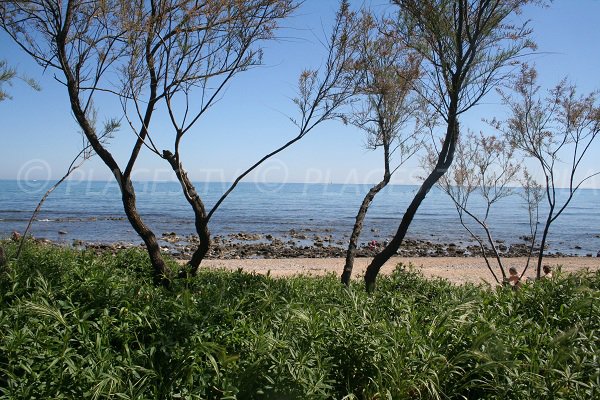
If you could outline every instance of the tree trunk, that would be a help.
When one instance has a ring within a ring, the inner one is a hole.
[[[341,282],[347,286],[349,285],[353,268],[355,253],[358,244],[358,240],[362,230],[364,221],[369,207],[377,193],[378,193],[390,182],[390,175],[386,174],[381,182],[371,188],[364,198],[357,214],[353,229],[346,254],[346,259],[345,264],[341,278]]]
[[[125,182],[121,182],[122,199],[124,210],[131,225],[144,242],[153,268],[153,278],[155,284],[169,287],[169,282],[170,270],[165,263],[160,252],[160,247],[154,234],[142,220],[137,210],[136,203],[136,198],[133,185],[130,179],[125,179]]]
[[[69,64],[67,55],[66,42],[68,31],[72,18],[71,5],[69,5],[65,17],[64,26],[56,38],[57,52],[61,67],[66,79],[66,83],[72,112],[88,141],[95,152],[110,169],[120,186],[124,210],[131,225],[145,243],[152,264],[154,283],[168,286],[170,272],[161,255],[158,243],[154,234],[143,222],[137,210],[135,192],[129,173],[137,156],[135,149],[125,173],[122,172],[110,151],[103,146],[96,133],[81,104],[79,97],[79,82]],[[145,133],[137,139],[136,148],[140,147],[145,137]],[[151,112],[147,116],[148,120]]]
[[[199,236],[199,244],[187,266],[190,274],[193,276],[196,275],[203,259],[204,259],[210,248],[211,242],[211,238],[209,229],[207,224],[205,223],[200,226],[196,222],[196,229]],[[182,277],[183,273],[180,273],[180,277]]]
[[[173,155],[169,150],[163,150],[163,157],[168,161],[176,175],[179,182],[183,190],[184,196],[192,208],[195,216],[195,225],[196,231],[199,237],[199,244],[187,266],[188,270],[181,270],[178,277],[185,277],[189,274],[194,275],[196,274],[201,263],[210,248],[211,240],[210,232],[208,226],[208,219],[205,207],[193,184],[179,161],[177,155]]]
[[[536,273],[536,278],[540,280],[541,276],[542,265],[544,254],[544,250],[546,243],[547,238],[552,220],[552,216],[554,208],[554,206],[551,206],[548,218],[545,225],[540,245],[538,256],[537,268]]]
[[[444,144],[440,153],[436,167],[425,180],[404,214],[403,218],[395,235],[388,245],[379,253],[373,259],[367,268],[364,279],[366,290],[370,292],[374,291],[376,278],[381,268],[390,258],[396,254],[401,245],[421,203],[431,189],[436,183],[446,172],[452,163],[459,129],[456,113],[451,111]]]
[[[7,263],[7,259],[5,254],[4,249],[1,245],[0,248],[0,267],[2,267],[6,265]]]
[[[381,268],[390,258],[396,254],[401,245],[411,223],[420,205],[430,190],[444,173],[436,169],[428,177],[422,185],[410,204],[405,213],[396,234],[390,242],[381,252],[377,254],[367,268],[364,279],[367,291],[370,292],[374,291],[376,278]]]

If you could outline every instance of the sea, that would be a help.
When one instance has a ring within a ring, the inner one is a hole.
[[[284,238],[292,232],[309,232],[313,235],[331,235],[334,240],[346,243],[351,232],[359,206],[370,185],[343,184],[259,183],[246,182],[239,184],[214,215],[210,223],[211,234],[225,236],[243,232]],[[68,244],[77,241],[104,243],[124,242],[136,244],[142,243],[124,216],[118,185],[112,181],[64,181],[48,198],[29,232],[35,237]],[[596,256],[600,249],[600,189],[580,189],[564,212],[551,226],[548,251],[582,256],[591,255]],[[144,220],[159,237],[164,233],[174,232],[180,236],[194,234],[194,214],[185,200],[178,182],[135,182],[139,210]],[[467,245],[474,243],[460,222],[457,212],[450,198],[439,189],[433,189],[423,202],[408,232],[408,238],[447,244]],[[23,232],[34,209],[45,192],[55,182],[14,180],[0,180],[0,238],[6,238],[14,231]],[[377,195],[368,213],[360,242],[384,241],[393,236],[407,206],[417,191],[419,186],[401,185],[390,185]],[[523,237],[530,235],[530,227],[526,205],[516,188],[513,195],[502,199],[492,207],[487,223],[495,239],[510,244],[524,243]],[[196,188],[209,209],[230,185],[222,182],[196,182]],[[480,215],[484,212],[484,202],[474,194],[471,203],[473,212]],[[542,202],[540,209],[540,221],[544,221],[548,203]],[[557,193],[559,201],[564,201],[569,192],[560,188]]]

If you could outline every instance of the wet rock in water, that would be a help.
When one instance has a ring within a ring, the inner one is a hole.
[[[586,257],[591,257],[594,255],[592,253],[588,253],[587,252]]]
[[[7,263],[7,261],[4,250],[2,246],[0,246],[0,267],[2,267],[6,265]]]
[[[573,247],[575,248],[574,249],[580,250],[583,248],[581,246],[577,245]]]
[[[59,230],[58,233],[60,235],[66,235],[68,232],[64,230]]]
[[[598,254],[597,252],[596,257],[600,257],[600,251],[598,251]]]

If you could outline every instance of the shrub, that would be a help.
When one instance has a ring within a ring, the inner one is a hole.
[[[203,270],[194,279],[177,281],[170,290],[155,287],[146,275],[149,261],[143,251],[129,250],[110,256],[28,244],[19,263],[14,261],[14,245],[5,243],[9,264],[0,272],[0,398],[102,398],[277,399],[376,398],[587,399],[600,397],[600,325],[598,317],[600,274],[558,275],[554,280],[527,285],[517,292],[505,288],[491,289],[472,285],[454,286],[443,280],[427,280],[411,269],[400,266],[391,276],[381,279],[378,292],[368,296],[357,282],[346,288],[334,276],[275,278],[237,271]]]

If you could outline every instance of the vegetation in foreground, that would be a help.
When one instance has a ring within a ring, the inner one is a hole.
[[[335,276],[277,279],[240,272],[203,270],[192,280],[175,282],[169,290],[155,286],[148,276],[149,256],[137,250],[124,251],[112,257],[28,244],[19,262],[11,261],[0,271],[0,398],[222,399],[323,399],[327,398],[402,399],[583,399],[600,398],[600,273],[564,276],[526,286],[516,292],[506,288],[492,289],[470,285],[456,287],[444,281],[429,281],[409,270],[400,267],[392,276],[380,278],[378,293],[367,295],[358,282],[344,288]],[[4,244],[9,260],[16,252],[15,244]]]

